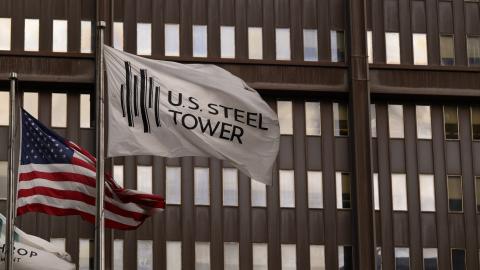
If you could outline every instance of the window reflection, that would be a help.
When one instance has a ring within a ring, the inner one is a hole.
[[[279,173],[279,178],[280,200],[280,207],[286,207],[291,208],[295,207],[295,196],[294,175],[294,171],[292,170],[280,170]]]
[[[65,20],[53,20],[53,37],[52,48],[53,52],[67,52],[68,30],[68,22]]]
[[[84,53],[91,53],[92,51],[91,47],[92,45],[92,39],[91,41],[92,35],[92,26],[90,21],[81,21],[81,52]]]
[[[370,104],[370,118],[371,134],[372,138],[378,137],[377,136],[376,119],[376,105],[374,104]]]
[[[375,257],[375,270],[382,270],[382,248],[377,246],[376,248]]]
[[[182,243],[179,241],[166,241],[166,261],[167,269],[170,270],[181,270],[182,268]]]
[[[88,270],[93,269],[94,265],[94,258],[92,253],[91,255],[91,248],[93,252],[93,240],[91,239],[79,239],[79,258],[78,269],[81,270]]]
[[[351,189],[350,176],[348,173],[336,172],[336,188],[337,208],[340,209],[347,209],[351,208]]]
[[[224,270],[239,270],[239,244],[234,242],[228,242],[224,243]]]
[[[179,49],[180,45],[179,28],[179,24],[165,24],[165,55],[168,56],[179,56],[180,54]]]
[[[122,270],[124,269],[123,264],[123,260],[124,254],[123,250],[124,244],[122,239],[116,239],[114,240],[113,255],[113,270]]]
[[[467,37],[467,51],[468,61],[469,65],[480,65],[480,37],[476,36],[471,36]]]
[[[137,190],[143,192],[147,193],[151,193],[153,192],[152,183],[152,166],[137,166]]]
[[[124,166],[122,165],[114,165],[113,170],[113,176],[116,183],[123,187],[124,187]]]
[[[473,106],[475,107],[471,107],[471,112],[472,138],[474,140],[480,140],[480,107],[478,106]]]
[[[318,45],[317,30],[315,29],[304,29],[303,32],[304,55],[304,60],[307,61],[318,61]]]
[[[393,210],[396,211],[407,211],[408,209],[407,198],[407,194],[406,175],[404,174],[395,174],[395,173],[391,175],[392,186],[392,190]]]
[[[430,106],[421,106],[417,105],[416,108],[416,114],[417,134],[417,138],[420,139],[432,139],[431,122],[431,113]]]
[[[290,29],[286,28],[277,28],[275,33],[276,35],[276,60],[290,60]]]
[[[9,92],[5,91],[0,91],[0,125],[4,126],[8,126],[9,124],[9,114],[10,116],[9,109],[10,105],[9,104]]]
[[[223,175],[223,205],[228,206],[238,206],[238,171],[237,169],[229,168],[223,168],[222,177]]]
[[[195,205],[209,205],[210,203],[210,196],[209,192],[210,188],[209,183],[209,168],[194,167],[194,188],[195,188],[194,192],[195,196],[194,201],[195,201]]]
[[[390,104],[389,103],[388,108],[389,131],[390,138],[404,138],[404,130],[403,111],[403,106],[401,105],[394,105]]]
[[[0,18],[0,50],[11,50],[11,18]]]
[[[333,107],[334,127],[334,135],[337,136],[347,136],[349,135],[348,122],[348,108],[347,104],[341,103],[333,103]]]
[[[391,32],[386,32],[385,34],[386,50],[386,63],[389,64],[400,64],[400,40],[399,33]]]
[[[91,126],[91,120],[90,111],[91,107],[90,100],[90,94],[81,94],[80,97],[80,127],[83,128],[90,128]]]
[[[8,162],[6,161],[0,161],[0,199],[6,199],[7,197],[7,186]]]
[[[166,203],[169,204],[180,205],[181,203],[181,167],[173,167],[167,166],[166,169],[166,189],[165,193],[166,197]]]
[[[281,244],[281,269],[284,270],[296,270],[296,245],[292,244]]]
[[[414,65],[427,65],[428,63],[427,42],[427,35],[423,33],[413,33],[412,35],[413,47],[413,51]]]
[[[196,57],[207,57],[208,52],[207,49],[207,26],[205,25],[193,25],[193,56]]]
[[[153,270],[153,241],[151,240],[138,240],[137,245],[137,270]]]
[[[210,270],[210,243],[208,242],[195,242],[195,270]]]
[[[124,35],[123,22],[114,22],[113,25],[113,47],[120,50],[123,50],[124,44]]]
[[[24,50],[27,51],[38,51],[39,49],[39,20],[37,19],[25,19],[24,32]]]
[[[23,97],[23,108],[34,117],[38,119],[38,93],[34,92],[24,92]]]
[[[378,177],[378,173],[373,173],[373,180],[374,198],[374,206],[375,210],[380,210],[379,190],[379,184]]]
[[[235,58],[235,27],[233,26],[221,26],[220,30],[221,44],[221,58]]]
[[[445,139],[458,139],[459,134],[458,127],[458,114],[457,107],[455,106],[444,106],[443,110],[444,114],[444,121]]]
[[[455,63],[454,39],[453,35],[441,35],[440,38],[440,51],[441,65],[454,65]]]
[[[280,134],[286,135],[290,135],[293,134],[293,129],[292,108],[292,102],[290,101],[277,101],[277,111],[280,127]]]
[[[410,261],[409,248],[395,248],[395,269],[398,270],[409,270],[410,268]]]
[[[452,212],[462,212],[463,210],[463,187],[462,180],[461,176],[447,176],[448,190],[449,211]]]
[[[420,188],[420,199],[421,211],[427,212],[431,212],[435,211],[435,193],[434,180],[434,176],[430,174],[420,174],[419,176]]]
[[[305,109],[306,135],[316,136],[320,136],[321,134],[321,125],[320,106],[320,102],[305,102]]]
[[[316,171],[308,171],[307,173],[308,187],[308,207],[311,208],[323,208],[323,191],[322,176],[322,172]]]
[[[251,203],[252,207],[265,207],[267,206],[266,193],[266,185],[253,179],[251,179]]]
[[[260,27],[249,27],[248,30],[248,41],[249,59],[255,59],[259,60],[263,58],[263,39],[262,28]]]
[[[373,46],[372,31],[367,31],[367,45],[368,59],[368,63],[373,63]]]
[[[310,245],[310,270],[325,270],[325,253],[324,246],[322,245]]]
[[[152,37],[151,28],[151,24],[149,23],[137,23],[137,54],[140,55],[151,55],[152,51],[151,46],[152,46],[151,35]]]
[[[268,270],[268,245],[264,243],[253,243],[252,245],[253,265],[253,270]]]
[[[66,127],[67,125],[67,94],[61,93],[52,93],[52,97],[51,118],[51,123],[52,127]]]
[[[339,246],[338,249],[338,264],[339,270],[353,270],[353,260],[352,247],[350,246]]]
[[[466,270],[465,257],[465,250],[463,249],[452,249],[451,252],[451,258],[452,266],[452,270]]]
[[[331,61],[334,62],[344,62],[345,60],[345,43],[344,32],[342,31],[333,31],[332,29],[331,34]]]
[[[424,248],[423,251],[423,260],[424,270],[437,270],[438,268],[438,253],[436,248]]]

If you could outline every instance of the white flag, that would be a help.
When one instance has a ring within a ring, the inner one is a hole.
[[[250,88],[244,81],[225,70],[214,65],[198,64],[187,65],[174,62],[153,60],[140,57],[105,46],[105,55],[108,89],[109,115],[108,156],[153,155],[168,157],[197,156],[212,157],[229,161],[240,170],[254,179],[270,185],[273,165],[278,154],[280,137],[278,119],[276,114],[254,89]]]
[[[15,227],[14,259],[13,260],[15,270],[35,270],[39,269],[46,270],[75,270],[75,265],[69,262],[71,259],[70,255],[64,251],[59,249],[47,241],[35,236],[27,234]],[[6,220],[4,216],[0,213],[0,270],[5,269],[5,229]]]

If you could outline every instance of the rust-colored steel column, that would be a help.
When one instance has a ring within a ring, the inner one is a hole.
[[[371,146],[370,119],[370,93],[368,81],[368,64],[366,34],[366,0],[349,0],[349,18],[349,75],[350,91],[349,102],[352,136],[352,146],[351,150],[353,162],[353,176],[354,182],[352,180],[354,220],[354,261],[355,269],[364,270],[368,270],[375,269],[375,229],[373,201],[372,169]]]

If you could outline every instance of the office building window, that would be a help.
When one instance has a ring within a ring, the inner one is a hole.
[[[315,29],[304,29],[303,32],[304,53],[304,60],[307,61],[318,61],[318,45],[317,30]]]
[[[444,125],[445,139],[452,139],[454,140],[459,139],[458,112],[457,106],[445,106],[443,107],[444,119]]]
[[[52,97],[51,99],[52,103],[51,108],[51,126],[54,127],[59,127],[63,128],[67,126],[67,94],[61,93],[52,93]]]
[[[94,241],[91,239],[79,239],[79,246],[78,269],[81,270],[86,270],[93,269],[94,265],[94,259],[93,255],[91,251],[94,247]]]
[[[252,243],[253,266],[253,270],[268,270],[268,245],[264,243]]]
[[[151,55],[152,51],[152,37],[151,24],[149,23],[137,23],[137,54],[140,55]]]
[[[305,102],[305,113],[306,131],[306,135],[313,136],[320,136],[321,134],[321,123],[320,106],[320,102]]]
[[[210,196],[209,192],[210,188],[209,181],[209,168],[198,167],[194,167],[194,199],[195,205],[209,205],[210,203]]]
[[[440,51],[441,65],[447,65],[445,66],[454,65],[455,63],[455,56],[454,43],[454,39],[453,35],[441,35],[440,38]]]
[[[476,191],[475,189],[476,201],[476,208],[478,213],[480,213],[480,177],[478,176],[476,176],[475,179],[475,185]]]
[[[480,37],[476,36],[468,36],[467,39],[467,51],[468,61],[469,65],[480,65]]]
[[[417,105],[416,108],[416,118],[417,134],[417,138],[420,139],[432,139],[431,122],[431,111],[430,106],[421,106]]]
[[[124,33],[123,22],[114,22],[113,25],[113,47],[120,50],[123,50],[124,44]]]
[[[152,166],[137,166],[137,190],[143,192],[147,193],[151,193],[153,192],[152,181]]]
[[[251,206],[254,207],[265,207],[267,206],[266,193],[266,185],[253,179],[251,179]]]
[[[65,251],[66,249],[66,242],[65,238],[51,238],[50,241],[51,244],[57,248],[62,251]]]
[[[68,30],[68,24],[67,20],[53,20],[53,32],[52,51],[55,52],[67,52]]]
[[[235,27],[233,26],[222,26],[220,27],[221,47],[221,58],[235,58]]]
[[[289,60],[291,59],[290,52],[290,29],[286,28],[276,28],[276,60]]]
[[[138,240],[137,245],[137,270],[153,270],[153,241],[151,240]]]
[[[338,269],[341,270],[353,270],[353,256],[352,251],[353,251],[351,246],[339,246],[338,249]]]
[[[6,161],[0,161],[0,199],[6,199],[7,197],[7,186],[8,168],[8,162]]]
[[[122,165],[114,165],[113,170],[113,176],[116,183],[123,187],[124,187],[124,166]]]
[[[389,104],[388,107],[388,112],[389,132],[390,138],[404,138],[404,130],[403,109],[403,105],[395,105]]]
[[[291,208],[295,207],[295,190],[294,171],[292,170],[280,170],[279,173],[279,178],[280,200],[280,207]]]
[[[115,239],[113,245],[114,243],[113,250],[113,270],[122,270],[124,269],[123,264],[124,251],[123,253],[124,246],[124,241],[121,239]]]
[[[210,243],[208,242],[195,242],[195,270],[210,270]]]
[[[474,140],[480,140],[480,107],[478,106],[473,106],[475,107],[471,107],[471,120],[472,138]]]
[[[382,248],[380,247],[376,247],[375,254],[375,270],[382,270]]]
[[[325,270],[325,249],[323,245],[310,245],[310,270]]]
[[[427,65],[428,63],[427,41],[427,34],[421,33],[413,33],[412,35],[413,47],[413,55],[414,65]]]
[[[182,268],[182,242],[180,241],[166,241],[166,260],[167,270],[181,270]]]
[[[81,53],[91,53],[92,51],[92,26],[91,21],[81,21],[81,40],[80,49]]]
[[[11,50],[11,18],[0,18],[0,50],[6,51]]]
[[[9,109],[10,105],[9,104],[9,92],[5,91],[0,91],[0,125],[3,126],[8,126],[9,124],[9,120],[10,116]]]
[[[166,169],[166,192],[165,190],[166,202],[167,204],[178,205],[182,204],[181,203],[181,167],[173,167],[167,166]]]
[[[239,270],[239,260],[240,262],[239,253],[239,243],[233,242],[227,242],[225,243],[224,244],[224,270]]]
[[[378,177],[378,173],[373,173],[373,181],[374,199],[374,209],[376,210],[380,210],[379,190],[379,184]]]
[[[368,59],[368,63],[373,63],[373,44],[372,31],[367,31],[367,47]]]
[[[180,48],[179,24],[165,24],[165,55],[168,56],[179,56],[180,54],[179,48]]]
[[[311,208],[323,208],[323,189],[322,176],[322,172],[318,171],[308,171],[307,173],[308,187],[308,207]]]
[[[83,128],[90,128],[91,126],[91,114],[90,116],[91,108],[91,103],[90,94],[81,94],[80,97],[80,127]]]
[[[410,268],[410,261],[409,248],[405,248],[401,247],[403,248],[395,248],[395,270],[409,270]]]
[[[296,270],[296,245],[294,244],[281,244],[281,269],[284,270]]]
[[[27,51],[38,51],[39,49],[39,19],[25,19],[24,32],[24,50]]]
[[[420,195],[420,199],[421,211],[426,212],[431,212],[435,211],[435,194],[434,179],[434,175],[428,174],[420,174],[419,177]]]
[[[376,105],[374,104],[370,104],[370,116],[371,134],[372,138],[378,137],[377,136],[376,119]]]
[[[223,178],[223,205],[228,206],[238,206],[238,170],[233,168],[223,168],[222,174]]]
[[[334,135],[337,136],[347,136],[349,135],[348,120],[348,105],[343,103],[335,103],[334,101],[333,106],[334,128]]]
[[[423,248],[423,262],[424,270],[437,270],[438,268],[438,255],[437,248]]]
[[[350,209],[351,207],[351,190],[350,175],[347,173],[340,172],[336,172],[336,193],[337,205],[337,209]]]
[[[386,32],[385,34],[386,58],[386,63],[389,64],[400,64],[400,40],[399,33],[393,32]]]
[[[280,134],[285,135],[291,135],[293,134],[292,103],[291,101],[277,101],[277,111],[280,127]]]
[[[453,176],[449,175],[448,177],[447,175],[448,193],[449,211],[452,212],[462,212],[463,210],[463,185],[461,176]]]
[[[248,30],[248,47],[249,59],[252,59],[259,60],[263,59],[263,40],[262,27],[249,27]]]
[[[466,270],[465,255],[465,250],[463,249],[451,249],[451,256],[452,270]]]
[[[408,209],[407,196],[407,192],[406,175],[404,174],[395,174],[395,173],[391,175],[392,189],[392,194],[393,210],[396,211],[407,211]]]
[[[23,97],[23,108],[30,114],[34,117],[38,119],[38,93],[34,92],[24,92]]]
[[[331,44],[331,61],[334,62],[344,62],[345,60],[345,44],[344,31],[337,31],[331,30],[330,32]]]
[[[207,45],[208,41],[207,36],[207,26],[205,25],[193,25],[193,57],[207,57],[208,53]]]

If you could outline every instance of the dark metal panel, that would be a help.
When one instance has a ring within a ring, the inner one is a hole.
[[[214,58],[220,58],[220,15],[219,13],[220,9],[220,5],[219,0],[208,0],[208,56]]]
[[[335,156],[334,154],[335,162],[335,170],[337,171],[350,172],[351,170],[350,161],[352,157],[351,156],[351,151],[350,153],[351,145],[348,137],[336,137],[334,141],[335,141],[334,146]]]
[[[386,0],[383,2],[384,8],[385,30],[387,32],[398,32],[400,31],[399,18],[399,1],[397,0]]]
[[[403,173],[406,171],[405,168],[405,141],[402,139],[390,139],[390,168],[392,173]]]
[[[476,35],[480,34],[480,20],[479,7],[478,3],[473,3],[465,2],[465,26],[466,34],[471,35]]]
[[[422,1],[415,0],[411,2],[412,30],[413,33],[425,33],[427,32],[426,25],[426,16],[425,7],[425,3],[426,2]]]
[[[455,43],[455,64],[458,66],[463,66],[467,65],[466,44],[465,22],[464,5],[464,0],[453,0],[453,16],[454,22],[453,22],[455,37],[454,41]]]
[[[400,31],[400,56],[402,64],[413,64],[413,47],[412,41],[411,10],[411,1],[403,1],[399,0],[399,9]]]
[[[131,252],[137,250],[137,238],[136,231],[125,231],[124,234],[123,264],[125,269],[135,269],[137,265],[137,252]],[[137,185],[137,167],[136,158],[129,156],[124,159],[124,188],[136,189]]]
[[[425,0],[426,10],[426,16],[427,24],[426,28],[427,34],[428,64],[437,65],[440,63],[440,48],[438,35],[439,33],[439,29],[438,6],[438,2],[435,0]]]
[[[418,172],[420,173],[433,174],[433,170],[432,141],[430,140],[418,140],[417,143],[417,150]]]
[[[326,8],[329,4],[329,0],[318,0],[317,9],[317,23],[318,31],[317,36],[318,34],[318,57],[320,61],[330,61],[331,54],[330,51],[330,32],[331,28],[330,23],[330,12],[328,8]]]
[[[182,233],[184,224],[182,220],[182,216],[181,207],[179,206],[167,206],[165,211],[166,227],[166,240],[173,241],[173,240],[177,241],[181,241],[182,239]]]
[[[41,0],[41,7],[38,12],[40,21],[39,40],[39,51],[52,51],[52,30],[53,26],[52,15],[52,0]]]
[[[192,0],[182,0],[180,6],[180,55],[185,56],[192,57],[192,23],[193,25],[192,16],[192,7],[193,5]]]
[[[354,223],[352,219],[352,212],[351,210],[347,210],[343,209],[345,210],[337,210],[337,215],[336,219],[337,227],[337,244],[340,245],[352,245],[353,241],[354,241],[352,237],[352,227]]]
[[[223,210],[223,242],[239,242],[239,237],[241,229],[240,230],[239,221],[240,217],[239,216],[239,209],[236,207],[224,207]]]
[[[295,1],[289,0],[290,6],[290,27],[291,57],[292,61],[301,61],[304,59],[303,48],[303,37],[302,14],[302,10],[301,1]]]
[[[164,0],[165,2],[164,17],[165,15],[165,23],[179,23],[180,21],[180,5],[181,1],[175,0]]]
[[[472,155],[473,161],[474,175],[479,176],[480,174],[480,142],[478,141],[473,141],[472,144]]]
[[[236,11],[235,7],[236,1],[234,0],[220,0],[220,4],[219,2],[220,8],[220,13],[219,11],[220,17],[220,24],[222,25],[235,26],[235,19],[236,21],[235,15]]]
[[[448,214],[449,219],[448,219],[450,242],[450,246],[456,248],[464,248],[466,247],[465,240],[466,235],[465,234],[465,229],[464,218],[463,214],[453,213]]]
[[[136,0],[124,0],[124,25],[123,23],[124,30],[124,51],[135,54],[137,48],[136,44],[137,40],[136,31],[137,27],[136,14]]]
[[[164,12],[165,8],[165,0],[156,0],[152,2],[152,7],[150,12],[152,13],[152,55],[164,55],[164,46],[165,42],[164,35],[165,37],[164,28],[164,22],[165,16]]]
[[[385,35],[384,33],[385,29],[391,29],[388,27],[386,27],[386,19],[383,17],[389,15],[385,12],[386,8],[384,5],[384,1],[380,0],[372,0],[372,5],[371,14],[376,14],[372,18],[372,45],[374,53],[373,58],[374,63],[385,63]]]
[[[235,23],[234,21],[235,27],[235,58],[243,60],[248,58],[248,40],[247,17],[247,1],[235,1]]]
[[[194,194],[194,187],[192,179],[194,179],[193,170],[193,158],[189,157],[180,158],[182,167],[181,177],[182,177],[181,193],[182,199],[181,198],[182,216],[182,269],[194,269],[195,255],[195,233],[194,200],[193,202]]]
[[[280,211],[280,234],[281,240],[280,240],[282,244],[287,243],[296,243],[296,240],[297,232],[295,220],[296,220],[295,209],[285,208],[281,208]]]
[[[439,1],[438,4],[439,14],[438,19],[439,29],[440,33],[452,34],[454,33],[453,26],[453,19],[452,2],[448,1]]]
[[[302,5],[302,11],[303,27],[307,29],[317,29],[317,5],[321,3],[320,2],[315,0],[303,0]]]
[[[80,52],[80,31],[81,31],[80,27],[81,13],[79,12],[81,9],[81,1],[68,1],[68,36],[68,40],[67,44],[69,52]],[[92,34],[94,27],[94,22],[92,22]],[[93,47],[93,41],[92,43],[92,49]]]
[[[222,170],[221,161],[214,159],[210,159],[210,205],[211,217],[210,232],[211,252],[212,269],[223,269],[224,262],[223,260],[224,256],[223,247],[224,238],[223,225],[224,222],[223,217],[223,191],[222,174]],[[197,233],[197,237],[199,236]]]
[[[211,232],[210,234],[212,224],[210,221],[211,216],[210,212],[210,208],[205,206],[196,206],[194,210],[195,216],[195,241],[209,242],[211,241]]]
[[[324,236],[324,219],[323,210],[309,210],[309,235],[310,243],[313,244],[323,244],[325,243]]]
[[[247,20],[248,26],[258,27],[262,27],[263,25],[263,1],[261,0],[247,0]],[[271,12],[272,10],[273,9],[268,10]]]
[[[446,170],[447,174],[450,174],[461,175],[460,152],[460,146],[459,141],[446,141],[445,144],[445,156],[447,164],[446,165]]]
[[[240,270],[244,270],[251,269],[253,264],[252,244],[252,228],[251,205],[251,181],[244,173],[239,173],[239,207],[238,212],[239,218],[238,226],[240,227],[239,232],[239,242],[240,248],[239,255],[241,259],[240,262]]]
[[[422,242],[421,242],[423,247],[432,248],[437,248],[437,239],[436,218],[435,213],[421,213],[421,226],[422,224],[421,230]]]
[[[263,55],[263,59],[270,60],[274,60],[275,58],[276,47],[275,46],[275,19],[273,11],[275,7],[274,0],[262,0],[263,6],[262,7],[263,15]]]
[[[207,3],[210,3],[210,1],[204,0],[194,0],[192,3],[192,24],[197,25],[207,25],[207,18],[211,15],[215,16],[215,14],[209,14],[207,10]]]
[[[306,155],[307,169],[310,170],[320,170],[322,169],[321,158],[321,137],[313,136],[307,136],[306,139]]]
[[[394,243],[393,243],[395,247],[406,247],[410,246],[409,243],[409,232],[410,230],[409,225],[408,212],[404,212],[394,211],[393,214],[393,229]]]
[[[346,29],[345,24],[346,26],[346,0],[329,0],[330,21],[331,29],[336,30],[342,30]]]
[[[253,207],[251,210],[251,219],[252,221],[251,226],[252,238],[252,242],[259,243],[266,243],[269,241],[268,237],[269,235],[267,213],[268,212],[266,208],[257,207]]]
[[[280,150],[278,158],[279,167],[282,169],[292,169],[293,167],[293,157],[294,151],[293,136],[289,135],[282,135],[280,141]]]
[[[124,17],[124,0],[113,0],[113,5],[114,21],[117,22],[122,22]]]
[[[290,4],[290,0],[274,0],[275,14],[275,27],[282,28],[290,28],[290,11],[291,13]]]
[[[151,14],[152,6],[152,0],[136,0],[136,16],[137,22],[141,22],[150,23],[152,20],[152,12]]]
[[[165,212],[159,214],[155,214],[152,218],[153,228],[152,234],[153,244],[153,259],[154,269],[165,269],[166,265],[166,217]],[[153,157],[153,166],[152,171],[153,181],[152,185],[154,194],[158,194],[165,198],[165,178],[166,174],[165,163],[165,158],[157,157]],[[181,227],[181,221],[175,224],[177,227]],[[175,239],[179,240],[180,238]]]
[[[372,163],[372,173],[374,172],[378,173],[378,145],[377,140],[376,138],[372,138],[372,144],[371,142],[372,151],[371,149]]]

